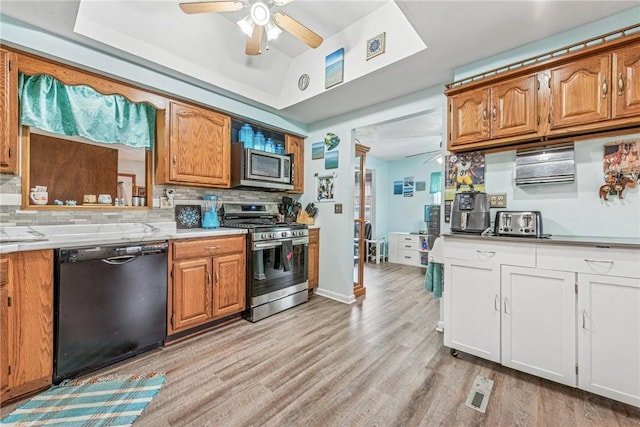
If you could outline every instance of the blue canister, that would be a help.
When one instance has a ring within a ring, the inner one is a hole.
[[[254,139],[254,134],[253,130],[250,125],[245,123],[239,130],[239,141],[243,143],[245,148],[255,148],[253,143]]]
[[[285,153],[284,144],[280,142],[276,142],[275,145],[275,153],[280,155],[284,155]]]
[[[265,142],[265,151],[271,153],[275,153],[275,144],[273,139],[271,138],[267,138]]]
[[[261,131],[259,131],[254,134],[253,139],[253,147],[254,149],[264,151],[265,149],[265,138]]]

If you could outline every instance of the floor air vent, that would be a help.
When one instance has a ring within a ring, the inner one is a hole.
[[[488,402],[494,381],[481,376],[477,375],[475,379],[466,401],[466,405],[482,413],[485,413]]]

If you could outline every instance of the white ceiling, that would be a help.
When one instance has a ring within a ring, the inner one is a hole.
[[[74,32],[80,0],[23,1],[1,0],[0,13],[34,27],[95,48],[105,52],[166,73],[178,78],[274,112],[285,118],[309,124],[367,107],[424,89],[440,86],[452,80],[454,69],[638,6],[639,1],[515,1],[395,0],[401,16],[427,47],[407,57],[388,64],[383,62],[395,53],[390,50],[370,61],[372,72],[341,84],[295,104],[278,109],[271,103],[257,101],[249,95],[236,93],[225,83],[229,80],[207,81],[175,70],[171,63],[159,64],[115,46],[110,40],[99,41]],[[245,38],[234,23],[247,11],[199,15],[185,15],[179,10],[178,1],[164,0],[109,1],[99,0],[83,0],[92,5],[107,5],[115,15],[123,8],[117,23],[120,32],[129,24],[132,35],[143,25],[150,29],[159,28],[166,35],[163,48],[178,56],[184,51],[195,48],[203,60],[208,59],[207,69],[212,67],[210,59],[215,57],[215,65],[236,81],[260,86],[255,73],[273,81],[285,79],[288,64],[301,57],[322,69],[325,56],[333,51],[335,46],[352,46],[355,35],[348,28],[365,28],[369,30],[365,38],[387,30],[388,41],[398,32],[396,26],[392,31],[372,17],[391,0],[299,0],[279,8],[323,37],[326,42],[314,51],[285,32],[259,57],[244,57]],[[423,123],[422,136],[435,144],[435,136],[426,119],[414,118],[419,123]],[[177,43],[184,27],[199,42],[188,45]],[[363,139],[386,132],[385,126],[359,131]],[[398,123],[390,135],[397,135],[398,129],[409,129],[409,123]],[[224,49],[211,50],[219,40],[224,41]],[[297,73],[293,82],[280,82],[284,85],[297,83]],[[136,13],[140,13],[146,19],[136,19]],[[371,146],[371,141],[360,141]],[[418,136],[404,135],[406,139]]]

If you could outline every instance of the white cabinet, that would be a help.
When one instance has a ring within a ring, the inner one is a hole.
[[[501,345],[502,353],[502,365],[571,386],[576,386],[576,364],[575,273],[509,266],[501,266],[502,323]]]
[[[631,278],[589,274],[578,274],[578,338],[579,388],[639,407],[640,407],[640,278]]]
[[[443,293],[445,316],[444,343],[448,347],[481,357],[496,362],[500,362],[500,273],[499,266],[490,257],[486,260],[474,261],[445,258],[444,271],[445,284]]]
[[[419,235],[417,234],[395,232],[389,234],[389,262],[398,263],[416,266],[424,266],[421,264]]]

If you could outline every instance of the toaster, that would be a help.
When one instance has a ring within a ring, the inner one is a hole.
[[[494,229],[496,235],[501,236],[520,236],[543,237],[541,212],[537,211],[498,211],[495,218]]]

